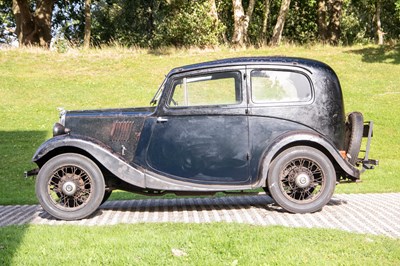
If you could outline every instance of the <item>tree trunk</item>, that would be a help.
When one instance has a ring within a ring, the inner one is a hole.
[[[12,10],[15,17],[16,25],[16,32],[18,39],[20,47],[28,45],[35,45],[43,47],[49,47],[51,40],[51,20],[54,2],[54,0],[37,0],[36,5],[36,10],[32,13],[30,9],[28,0],[13,0]]]
[[[90,46],[91,28],[91,0],[85,0],[85,19],[84,38],[84,49],[88,49]]]
[[[210,16],[213,20],[214,25],[216,28],[219,24],[220,23],[215,0],[209,0],[210,10],[209,14]],[[224,43],[226,44],[228,43],[228,39],[226,35],[226,31],[225,31],[221,33],[222,38]]]
[[[376,30],[377,44],[379,45],[383,45],[384,43],[384,32],[382,31],[381,24],[381,18],[380,20],[381,14],[381,0],[377,0],[376,3]]]
[[[334,45],[338,45],[339,43],[341,33],[340,24],[341,16],[341,12],[343,1],[344,0],[331,0],[330,2],[331,8],[331,12],[329,26],[329,38],[330,44]]]
[[[244,42],[244,28],[243,26],[245,22],[246,24],[246,18],[241,0],[232,0],[233,5],[234,17],[234,30],[232,40],[232,44],[236,46],[243,46]]]
[[[16,24],[16,29],[15,31],[18,39],[19,45],[20,46],[22,46],[29,43],[29,41],[25,39],[29,35],[34,31],[34,24],[32,15],[31,15],[27,1],[15,0],[13,0],[12,5],[12,10],[15,18]]]
[[[214,20],[214,21],[218,22],[219,20],[216,4],[215,0],[209,0],[210,8],[210,15]]]
[[[318,31],[318,35],[321,41],[325,44],[327,40],[327,28],[326,11],[327,13],[326,6],[326,0],[318,0],[317,19]]]
[[[246,23],[244,23],[243,28],[243,34],[244,42],[247,43],[249,42],[248,37],[248,27],[249,27],[252,16],[254,10],[255,4],[255,0],[250,0],[249,3],[249,5],[246,12]]]
[[[286,18],[289,8],[290,4],[290,0],[282,0],[280,10],[276,24],[274,28],[273,33],[270,44],[271,46],[275,46],[280,44],[283,30]]]
[[[264,43],[266,43],[267,33],[268,22],[270,11],[270,1],[272,0],[265,0],[264,15],[262,30],[262,36],[261,36]]]

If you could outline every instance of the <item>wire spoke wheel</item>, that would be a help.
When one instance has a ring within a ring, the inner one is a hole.
[[[71,153],[66,153],[54,157],[44,164],[40,170],[36,182],[36,194],[43,209],[56,218],[66,220],[75,220],[84,218],[95,212],[100,205],[105,194],[105,184],[103,174],[97,165],[91,160],[83,155]]]
[[[314,212],[322,209],[328,203],[332,196],[336,183],[336,174],[332,163],[326,155],[319,150],[306,146],[296,146],[283,151],[275,158],[270,167],[267,180],[268,186],[268,190],[276,203],[289,212],[300,213]]]
[[[306,158],[300,158],[292,160],[288,163],[281,172],[280,177],[280,187],[285,196],[290,200],[295,202],[302,203],[314,200],[320,195],[324,187],[325,181],[325,177],[321,168],[317,163],[313,161]]]
[[[79,208],[84,206],[88,201],[91,195],[93,188],[92,184],[93,182],[92,178],[82,169],[78,167],[71,165],[63,166],[56,170],[53,174],[48,183],[48,193],[54,204],[58,204],[62,207],[69,208]]]

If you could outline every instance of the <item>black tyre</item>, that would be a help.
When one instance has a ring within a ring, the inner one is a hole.
[[[75,220],[85,218],[94,212],[100,205],[105,194],[105,183],[102,173],[96,164],[86,157],[78,154],[70,153],[66,153],[57,156],[51,159],[43,165],[38,174],[36,182],[36,194],[43,209],[56,218],[64,220]]]
[[[270,194],[277,204],[287,211],[294,213],[305,213],[319,211],[328,203],[332,196],[336,185],[336,177],[335,170],[330,160],[320,151],[314,148],[303,146],[297,146],[284,151],[275,158],[269,170],[267,182]]]
[[[358,159],[358,155],[360,151],[363,134],[363,129],[364,125],[363,116],[360,112],[353,112],[348,115],[346,124],[345,141],[345,147],[347,154],[349,162],[353,165],[355,165]]]

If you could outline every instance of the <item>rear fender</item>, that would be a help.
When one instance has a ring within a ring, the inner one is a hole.
[[[360,171],[355,167],[345,160],[335,146],[327,140],[321,136],[312,132],[306,131],[297,131],[295,134],[291,133],[285,134],[276,139],[264,152],[259,168],[259,175],[258,181],[255,187],[261,187],[265,186],[268,174],[268,171],[274,158],[282,151],[290,147],[297,146],[310,146],[318,149],[325,153],[332,162],[332,164],[336,165],[350,178],[355,180],[360,178]]]
[[[70,151],[74,149],[82,150],[89,154],[114,175],[129,184],[143,188],[145,185],[145,178],[143,172],[131,166],[124,158],[117,154],[109,147],[103,143],[95,139],[88,137],[76,135],[62,135],[49,139],[40,146],[34,155],[32,161],[36,163],[40,167],[49,159],[58,154],[62,153],[66,150]]]

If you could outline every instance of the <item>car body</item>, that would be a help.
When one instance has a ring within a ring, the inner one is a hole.
[[[92,213],[108,198],[112,190],[119,189],[149,195],[160,195],[164,193],[187,194],[213,194],[217,192],[244,191],[263,188],[287,211],[298,213],[319,211],[330,199],[338,182],[359,180],[362,169],[371,169],[378,162],[368,158],[369,146],[372,135],[372,122],[364,123],[361,113],[353,112],[346,118],[340,83],[335,73],[328,65],[314,60],[282,57],[245,57],[219,60],[180,67],[170,71],[151,102],[152,107],[74,111],[62,111],[59,122],[53,128],[53,137],[39,147],[32,160],[39,166],[36,188],[36,193],[44,209],[57,218],[69,220],[85,218]],[[368,137],[366,153],[363,159],[358,159],[362,136]]]

